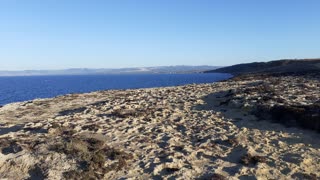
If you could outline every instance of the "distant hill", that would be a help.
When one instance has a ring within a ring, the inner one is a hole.
[[[108,69],[103,68],[99,69],[77,68],[72,69],[56,70],[35,70],[15,71],[0,71],[0,76],[29,76],[52,75],[87,75],[110,74],[170,74],[193,73],[197,73],[210,70],[220,68],[217,66],[186,66],[183,65],[179,66],[170,66],[148,67],[140,67],[130,68]]]
[[[229,73],[235,75],[251,74],[262,73],[301,73],[320,72],[320,59],[299,59],[295,60],[285,59],[283,60],[279,60],[267,62],[257,62],[242,64],[235,65],[216,69],[215,70],[205,71],[205,73]]]

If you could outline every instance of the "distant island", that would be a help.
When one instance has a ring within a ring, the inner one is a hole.
[[[194,66],[178,65],[176,66],[166,66],[148,67],[144,67],[122,68],[117,68],[119,69],[113,68],[102,68],[98,69],[82,68],[77,68],[58,70],[33,70],[13,71],[0,71],[0,76],[30,76],[53,75],[87,75],[110,74],[172,74],[193,73],[197,73],[201,72],[216,69],[221,67],[217,66]]]

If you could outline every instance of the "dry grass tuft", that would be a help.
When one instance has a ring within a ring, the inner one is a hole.
[[[70,171],[64,173],[64,177],[74,179],[100,179],[104,177],[104,174],[110,171],[119,171],[127,167],[127,160],[133,159],[132,155],[118,149],[113,148],[106,145],[105,142],[94,138],[89,138],[74,136],[75,137],[68,136],[70,137],[65,138],[63,142],[61,141],[52,145],[49,150],[66,154],[68,158],[74,159],[77,163],[77,169]],[[105,165],[105,164],[108,159],[112,162],[110,165]]]

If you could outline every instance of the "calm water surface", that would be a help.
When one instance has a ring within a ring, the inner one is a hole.
[[[35,76],[13,77],[0,77],[0,106],[9,103],[30,100],[37,98],[48,98],[71,93],[79,93],[90,92],[99,90],[118,89],[126,89],[158,87],[175,86],[196,83],[210,83],[230,78],[232,75],[219,73],[211,73],[207,74],[168,74],[120,75],[86,75],[64,76]]]

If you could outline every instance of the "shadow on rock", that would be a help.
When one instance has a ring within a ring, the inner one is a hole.
[[[283,124],[289,127],[301,127],[307,129],[315,130],[319,132],[320,132],[320,103],[314,103],[316,104],[301,106],[276,105],[272,107],[262,106],[258,106],[256,110],[253,113],[260,119],[272,119],[273,122],[275,122]]]

